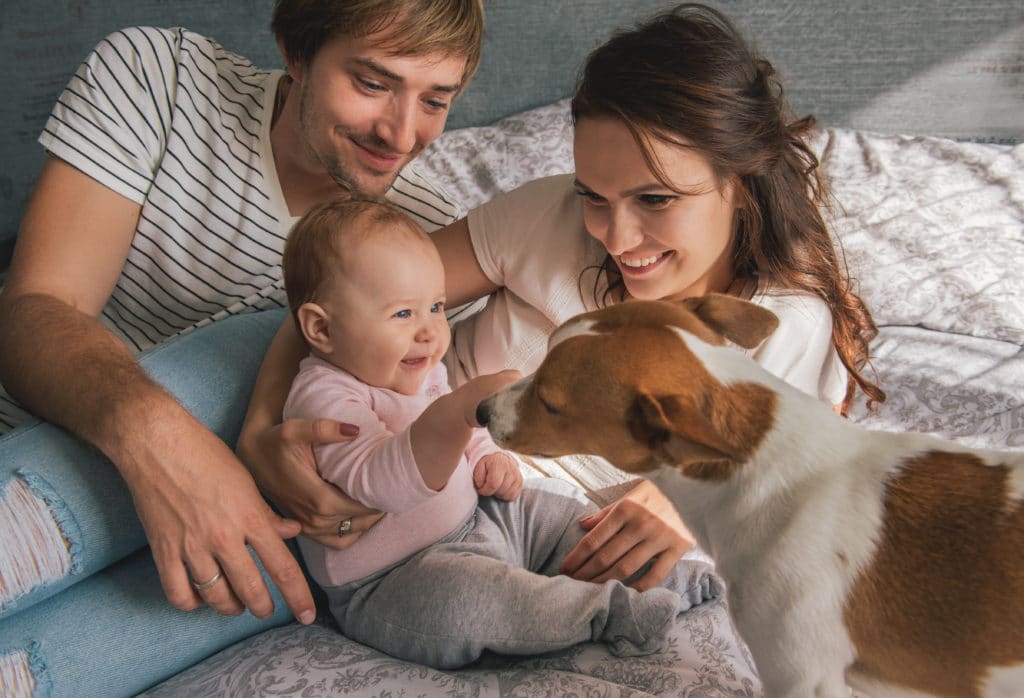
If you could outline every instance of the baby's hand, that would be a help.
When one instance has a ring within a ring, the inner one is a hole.
[[[504,452],[497,452],[486,455],[479,460],[474,470],[473,477],[474,484],[479,494],[483,496],[493,496],[506,501],[511,501],[517,498],[522,491],[523,483],[522,474],[515,458]]]

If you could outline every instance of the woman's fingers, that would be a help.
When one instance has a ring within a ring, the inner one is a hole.
[[[346,549],[353,544],[382,517],[384,513],[376,512],[370,514],[332,519],[330,523],[317,529],[315,533],[303,532],[306,536],[325,546],[339,550]],[[342,523],[346,520],[350,522],[342,532]]]
[[[625,497],[582,520],[581,525],[589,531],[563,561],[562,572],[577,579],[601,583],[610,579],[626,580],[643,571],[630,585],[636,588],[651,588],[664,580],[675,563],[692,545],[692,540],[674,511],[665,511],[666,500],[648,487],[638,486]]]

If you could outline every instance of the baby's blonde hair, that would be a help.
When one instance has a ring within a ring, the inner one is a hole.
[[[345,271],[347,250],[356,243],[371,237],[390,235],[430,242],[429,237],[410,217],[397,207],[383,200],[354,194],[346,194],[313,206],[297,222],[288,236],[282,257],[282,271],[289,307],[301,337],[297,313],[302,304],[317,301],[324,290],[328,280]]]

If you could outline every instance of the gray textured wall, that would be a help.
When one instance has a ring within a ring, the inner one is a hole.
[[[1015,142],[1024,137],[1024,3],[1017,0],[967,2],[912,0],[902,3],[859,1],[816,2],[724,0],[715,4],[730,14],[785,75],[791,101],[799,111],[815,113],[823,124],[881,131]],[[0,271],[6,267],[21,215],[44,156],[36,141],[54,100],[89,49],[109,31],[128,25],[184,26],[214,37],[228,48],[271,68],[281,63],[268,28],[272,0],[12,0],[0,12],[0,61],[8,68],[0,76],[0,121],[5,127],[0,135]],[[583,57],[613,28],[625,25],[671,3],[648,0],[554,0],[485,0],[488,21],[482,69],[451,115],[449,128],[482,124],[568,95]]]

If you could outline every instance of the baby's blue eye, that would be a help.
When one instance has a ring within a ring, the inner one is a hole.
[[[441,301],[431,306],[431,313],[438,313],[442,312],[444,305]]]
[[[403,318],[403,319],[411,317],[411,310],[407,309],[398,311],[394,315],[394,317]]]

